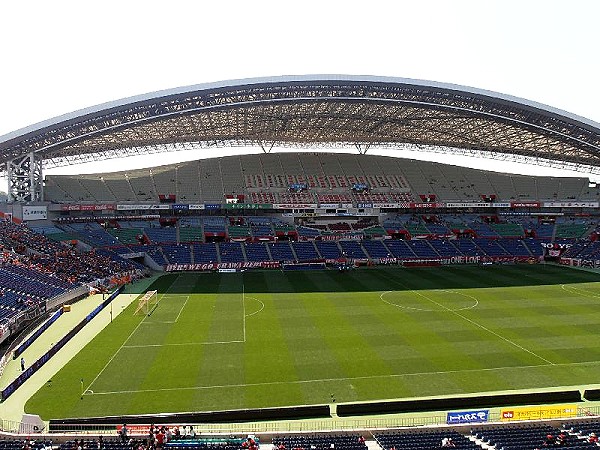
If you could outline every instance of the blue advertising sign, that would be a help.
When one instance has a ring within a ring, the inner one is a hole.
[[[210,210],[214,210],[221,209],[221,204],[205,204],[205,209]]]
[[[447,414],[447,424],[481,423],[488,421],[489,410],[475,410],[471,411],[449,412]]]
[[[187,204],[173,204],[172,207],[173,211],[180,211],[189,210],[189,205]]]

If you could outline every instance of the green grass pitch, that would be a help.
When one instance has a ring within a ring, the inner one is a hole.
[[[145,413],[218,410],[329,403],[332,393],[338,402],[345,402],[582,385],[600,382],[600,275],[553,266],[521,265],[477,267],[467,266],[403,269],[395,267],[358,270],[345,273],[334,271],[281,272],[261,271],[231,274],[197,273],[163,275],[151,288],[159,291],[159,304],[150,316],[134,316],[135,302],[93,340],[26,404],[26,412],[40,414],[44,419]],[[82,377],[86,394],[80,400]]]

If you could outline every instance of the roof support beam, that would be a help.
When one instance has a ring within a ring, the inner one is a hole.
[[[354,144],[355,148],[358,150],[359,154],[366,154],[368,150],[371,146],[370,144]]]
[[[43,184],[42,163],[41,159],[37,159],[35,152],[30,152],[29,154],[12,160],[7,163],[8,180],[9,184],[8,191],[9,201],[14,202],[31,202],[42,201],[43,197]]]
[[[271,153],[271,152],[274,147],[274,143],[271,143],[269,147],[269,145],[265,146],[265,143],[261,142],[258,144],[263,151],[263,153],[267,154]]]

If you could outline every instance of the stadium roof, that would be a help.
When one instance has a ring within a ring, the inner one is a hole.
[[[48,167],[71,164],[126,155],[175,150],[184,145],[193,144],[206,148],[229,146],[296,147],[325,148],[353,146],[363,151],[372,146],[399,148],[406,144],[474,151],[490,156],[515,155],[553,161],[561,164],[600,167],[600,124],[569,113],[530,101],[493,92],[455,85],[421,80],[370,76],[306,75],[225,81],[171,89],[110,102],[61,116],[0,136],[0,171],[6,171],[6,162],[33,152]]]

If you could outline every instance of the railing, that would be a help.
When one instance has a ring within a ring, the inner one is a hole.
[[[438,412],[427,415],[378,417],[317,419],[307,420],[234,423],[194,424],[194,428],[197,434],[241,434],[304,433],[350,431],[364,430],[369,431],[402,428],[453,426],[447,424],[447,414]],[[111,425],[103,424],[90,424],[58,426],[53,424],[53,432],[81,433],[86,434],[115,434],[117,423]],[[546,419],[542,420],[562,423],[567,421],[600,417],[600,406],[578,406],[577,415],[573,417]],[[503,421],[500,409],[489,413],[487,423],[496,423],[510,424],[523,423],[527,421]],[[478,423],[477,425],[485,426],[486,423]],[[473,424],[466,424],[466,426],[473,426]],[[158,416],[156,423],[160,422]]]

